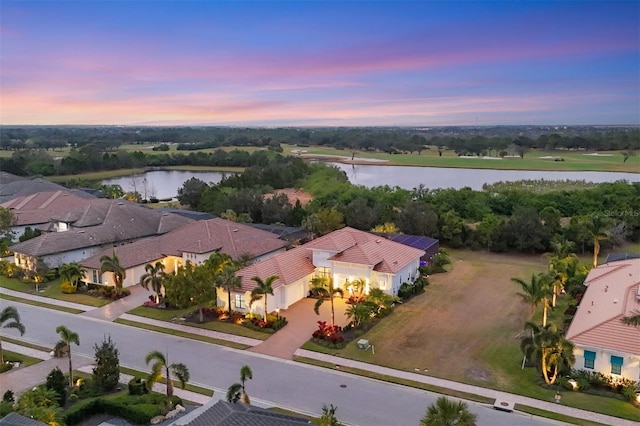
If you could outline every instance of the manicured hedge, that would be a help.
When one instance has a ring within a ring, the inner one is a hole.
[[[73,426],[96,414],[107,414],[123,418],[128,421],[135,424],[148,424],[153,417],[163,414],[163,408],[166,400],[166,396],[159,394],[148,394],[146,395],[132,396],[126,395],[113,398],[98,398],[79,402],[67,410],[64,415],[65,417],[64,421],[69,426]],[[172,399],[173,407],[177,404],[182,404],[182,400],[174,396]]]

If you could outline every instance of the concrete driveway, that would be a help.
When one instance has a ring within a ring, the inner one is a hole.
[[[288,324],[259,345],[252,347],[249,351],[273,356],[286,359],[292,359],[295,351],[303,344],[310,339],[312,334],[318,327],[317,321],[321,320],[331,322],[331,304],[328,299],[323,303],[320,309],[320,315],[316,315],[313,308],[317,299],[305,298],[295,303],[286,310],[281,310],[280,315],[284,316],[288,319]],[[337,325],[344,326],[349,322],[345,314],[347,306],[346,299],[342,299],[338,297],[334,299],[335,317],[335,321]]]
[[[149,296],[156,293],[144,289],[140,284],[138,284],[127,288],[131,293],[130,295],[112,302],[102,307],[98,308],[79,314],[80,315],[103,320],[112,321],[130,310],[142,305],[144,302],[148,301]]]

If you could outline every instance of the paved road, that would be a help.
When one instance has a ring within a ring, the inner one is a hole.
[[[339,419],[350,424],[379,426],[394,425],[417,425],[427,406],[435,401],[438,395],[415,389],[368,379],[339,372],[279,359],[267,356],[148,331],[92,318],[55,311],[24,304],[12,302],[18,309],[28,332],[22,337],[27,341],[52,347],[59,338],[54,329],[59,325],[64,325],[79,334],[81,346],[72,348],[74,354],[93,357],[93,345],[102,340],[103,336],[110,335],[119,348],[121,365],[141,370],[148,371],[143,358],[151,349],[167,352],[171,362],[184,362],[191,371],[191,382],[222,392],[238,379],[240,367],[245,364],[251,366],[255,377],[246,387],[250,396],[263,402],[305,413],[318,414],[323,403],[337,405]],[[479,425],[518,425],[529,426],[555,424],[550,421],[512,413],[503,413],[479,404],[472,404],[470,408],[479,416]],[[3,329],[3,333],[17,337],[15,330]]]

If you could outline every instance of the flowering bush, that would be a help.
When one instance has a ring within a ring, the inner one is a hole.
[[[318,330],[314,331],[312,335],[314,342],[324,345],[331,344],[337,347],[342,347],[345,340],[340,327],[336,325],[330,325],[325,321],[317,321],[318,325]]]
[[[364,301],[365,297],[363,296],[355,295],[351,295],[348,299],[346,303],[349,304],[353,305],[361,302]]]

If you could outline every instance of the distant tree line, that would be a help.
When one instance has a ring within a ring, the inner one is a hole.
[[[281,143],[303,146],[317,145],[334,147],[340,149],[366,150],[392,153],[411,152],[420,153],[428,147],[452,149],[459,153],[505,153],[510,145],[530,149],[640,150],[640,131],[637,127],[555,126],[436,127],[432,128],[263,128],[195,127],[119,127],[113,126],[91,127],[56,127],[36,126],[22,127],[0,126],[0,150],[30,150],[35,149],[54,150],[66,147],[80,148],[90,144],[100,151],[114,151],[124,144],[154,144],[157,151],[167,150],[169,143],[177,144],[177,150],[194,150],[236,146],[266,147],[279,152]]]

